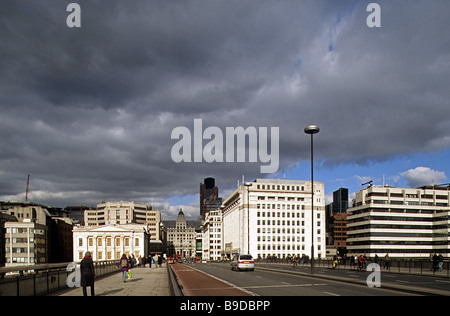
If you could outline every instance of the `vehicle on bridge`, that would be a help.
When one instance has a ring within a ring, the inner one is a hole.
[[[249,254],[238,254],[240,255],[235,255],[232,261],[231,262],[231,269],[234,270],[238,271],[243,270],[247,270],[254,271],[255,265],[255,263],[253,257]]]

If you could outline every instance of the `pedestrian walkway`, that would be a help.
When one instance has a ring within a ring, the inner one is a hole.
[[[119,271],[110,275],[96,279],[95,284],[95,296],[169,296],[171,295],[167,268],[165,264],[160,268],[136,268],[132,269],[132,278],[128,280],[124,283],[122,277],[122,273]],[[49,294],[49,296],[82,296],[82,288],[70,288]],[[87,292],[90,296],[90,289],[88,286]]]

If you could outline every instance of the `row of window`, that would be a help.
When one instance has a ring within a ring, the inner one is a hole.
[[[7,228],[6,229],[6,233],[21,234],[26,234],[28,229],[30,234],[44,234],[45,232],[46,231],[42,229],[24,228],[19,228],[15,227],[11,228],[9,227]]]
[[[30,257],[29,260],[29,262],[27,257],[17,257],[19,258],[13,257],[12,259],[9,257],[6,258],[6,263],[35,263],[35,259],[34,257]]]
[[[409,201],[403,202],[405,201],[390,200],[392,201],[384,200],[367,200],[366,202],[367,204],[371,203],[376,204],[383,204],[398,205],[423,206],[439,206],[443,207],[448,206],[448,203],[443,203],[425,202]]]
[[[34,237],[30,237],[29,239],[26,237],[14,237],[12,238],[12,242],[13,244],[20,243],[26,243],[31,242],[29,243],[34,243]],[[6,244],[10,244],[11,239],[10,238],[6,238],[5,241]]]
[[[266,236],[258,236],[257,239],[258,242],[284,242],[298,242],[296,243],[303,242],[304,244],[305,240],[305,236],[296,236],[298,237],[292,236]],[[317,236],[317,242],[321,242],[321,235]]]
[[[28,248],[24,247],[13,247],[12,249],[12,253],[28,253]],[[8,246],[5,250],[6,253],[10,253],[11,250]],[[34,254],[34,247],[30,247],[30,253],[33,254]]]
[[[352,214],[358,214],[374,212],[375,213],[396,213],[415,214],[443,214],[445,217],[445,213],[447,213],[450,211],[446,210],[437,210],[417,209],[413,209],[385,208],[381,208],[375,207],[377,208],[363,209],[355,211],[352,211]]]
[[[119,251],[115,252],[115,257],[113,257],[113,253],[110,251],[106,252],[106,258],[104,258],[104,254],[103,251],[98,251],[95,255],[97,256],[95,257],[94,256],[94,252],[92,251],[90,251],[92,256],[96,260],[105,260],[103,259],[110,260],[119,260],[122,256],[123,253]],[[78,253],[78,259],[81,260],[84,258],[84,252],[80,251]],[[139,251],[135,251],[134,253],[136,258],[140,257],[139,256]]]
[[[288,221],[282,220],[257,220],[257,225],[259,226],[263,225],[282,226],[291,226],[289,225],[298,226],[305,226],[305,221],[294,221],[286,220]],[[321,222],[319,221],[318,220],[316,226],[321,226]]]
[[[93,247],[94,245],[94,237],[89,237],[87,238],[88,242],[88,246]],[[105,237],[106,241],[106,246],[112,246],[112,241],[113,237]],[[130,246],[130,242],[131,238],[130,237],[127,237],[123,238],[124,242],[124,246]],[[102,247],[103,245],[103,237],[98,237],[97,240],[97,246]],[[117,246],[121,246],[121,238],[116,236],[115,241],[115,245]],[[78,246],[81,247],[83,246],[83,238],[79,238],[78,241]],[[135,246],[139,246],[139,239],[135,237]]]
[[[432,231],[442,229],[447,229],[448,225],[447,224],[441,225],[404,225],[382,224],[369,224],[367,225],[363,225],[351,227],[348,227],[347,230],[349,231],[369,229],[390,229],[394,230],[398,229],[402,229],[407,230],[405,229],[414,230],[425,230]]]
[[[276,210],[274,209],[281,210],[306,210],[306,209],[310,210],[311,206],[306,207],[305,205],[283,204],[257,204],[257,209],[271,209]],[[323,210],[324,208],[323,206],[319,206],[315,205],[315,210]],[[317,203],[320,203],[320,199],[317,199]]]
[[[294,191],[300,191],[300,192],[305,190],[305,188],[304,186],[294,185],[273,185],[266,184],[268,185],[261,184],[263,185],[258,184],[257,187],[258,190],[262,189],[263,190],[271,190]]]
[[[289,212],[269,212],[271,211],[265,212],[259,212],[258,210],[257,215],[258,219],[260,217],[285,218],[296,218],[294,217],[301,218],[305,218],[305,213],[303,212],[300,213],[300,212],[293,213]],[[319,219],[321,218],[321,214],[319,213],[317,213],[317,219]],[[291,215],[292,213],[292,217]]]
[[[274,200],[281,201],[296,201],[296,200],[301,202],[305,201],[305,198],[303,197],[283,197],[267,196],[267,200],[272,201],[276,201]],[[258,196],[257,200],[262,200],[262,201],[266,200],[266,196]]]
[[[282,244],[284,245],[276,244],[272,245],[268,244],[257,244],[257,250],[260,251],[266,251],[264,250],[271,251],[276,251],[274,250],[282,251],[280,250],[286,251],[295,250],[300,251],[305,251],[305,245],[296,244],[291,246],[290,244]],[[317,245],[317,250],[321,251],[321,245]]]
[[[431,194],[422,194],[419,196],[419,194],[407,194],[403,195],[403,193],[390,193],[389,197],[404,198],[416,198],[429,199],[433,199],[435,195]],[[388,197],[388,193],[386,192],[370,192],[365,196],[369,197],[373,196],[384,197]],[[446,195],[436,195],[436,199],[448,200],[448,196]]]
[[[293,229],[287,228],[266,228],[262,227],[264,228],[257,228],[257,233],[260,234],[278,234],[305,234],[305,229],[303,228],[291,228]],[[321,233],[321,228],[317,229],[317,234],[320,235]]]

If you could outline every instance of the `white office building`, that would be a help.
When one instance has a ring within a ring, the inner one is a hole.
[[[265,258],[269,256],[276,256],[281,259],[288,256],[303,255],[311,256],[311,229],[314,229],[314,257],[326,257],[325,234],[325,207],[324,184],[320,182],[314,182],[314,210],[312,215],[311,208],[311,181],[263,179],[257,179],[248,186],[243,184],[234,191],[223,203],[223,242],[224,254],[228,257],[236,253],[249,253],[255,258]],[[310,227],[313,220],[314,228]]]
[[[445,257],[449,257],[450,247],[450,187],[431,186],[416,188],[394,188],[387,186],[372,186],[357,192],[352,207],[347,210],[348,215],[347,236],[347,248],[350,255],[365,254],[372,258],[376,255],[383,257],[388,253],[390,257],[405,258],[430,258],[431,254],[440,253]]]
[[[222,218],[222,208],[217,208],[204,213],[204,219],[202,223],[202,259],[208,261],[217,261],[223,259],[223,248],[224,250],[222,235],[223,231]]]

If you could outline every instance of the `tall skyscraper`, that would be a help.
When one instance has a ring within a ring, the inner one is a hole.
[[[346,211],[348,207],[348,189],[346,188],[339,188],[338,190],[333,192],[332,215],[333,214],[342,213],[346,213]]]
[[[219,195],[218,187],[215,184],[215,178],[206,178],[203,183],[200,184],[200,214],[203,219],[206,212],[219,209],[222,204],[222,199]]]

